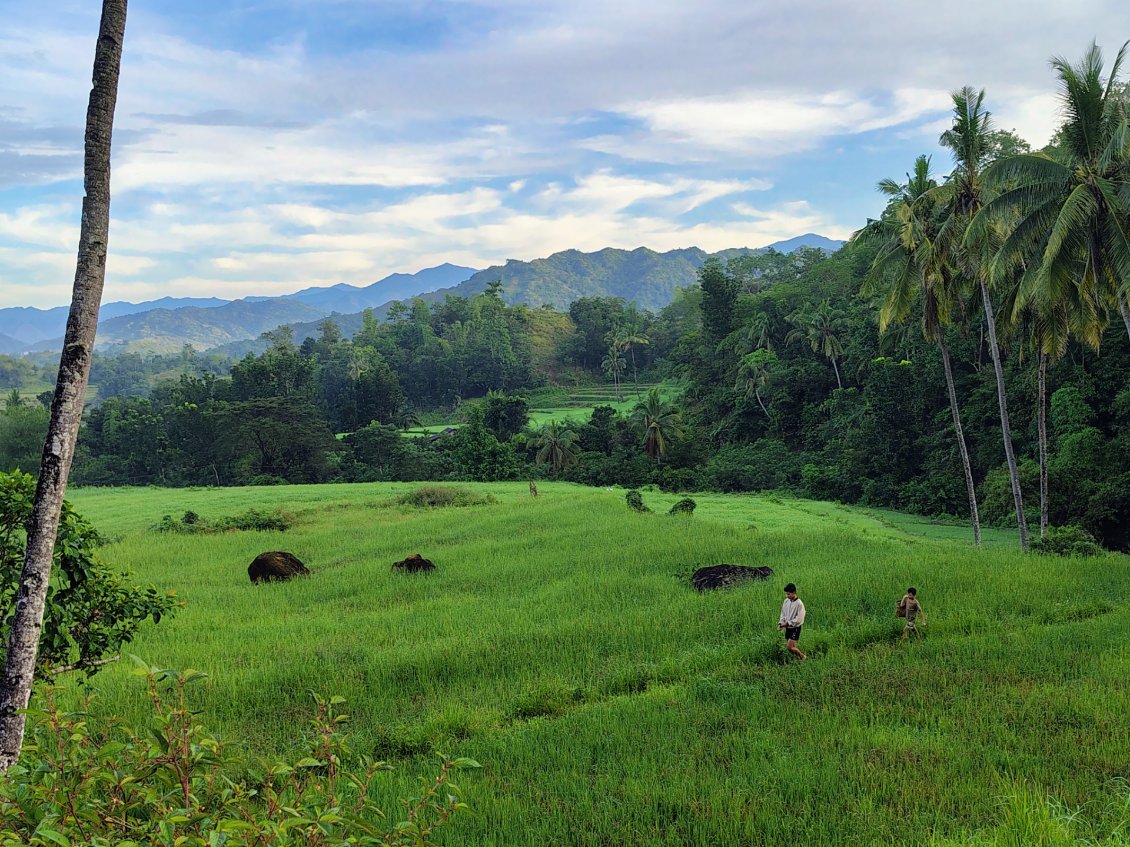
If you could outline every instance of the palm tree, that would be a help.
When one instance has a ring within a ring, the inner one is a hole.
[[[556,421],[551,421],[540,430],[535,445],[539,448],[534,460],[540,464],[549,463],[554,472],[560,472],[563,468],[568,467],[576,463],[579,457],[579,449],[576,443],[576,434],[571,430],[565,428]]]
[[[985,170],[985,181],[1004,190],[975,218],[968,237],[983,239],[985,231],[1005,218],[1011,224],[993,260],[991,271],[997,278],[1022,273],[1014,307],[1017,313],[1031,305],[1046,315],[1067,303],[1072,335],[1096,348],[1106,325],[1109,308],[1118,307],[1130,336],[1130,309],[1127,304],[1130,269],[1130,135],[1126,102],[1117,90],[1117,78],[1130,41],[1121,48],[1104,82],[1102,52],[1094,43],[1076,66],[1058,57],[1051,61],[1061,81],[1061,99],[1067,119],[1060,133],[1063,141],[1054,157],[1040,152],[1001,159]]]
[[[735,388],[741,392],[746,400],[754,398],[767,418],[771,415],[762,399],[760,392],[769,382],[771,365],[776,361],[776,356],[771,351],[760,349],[747,354],[740,360]]]
[[[929,172],[929,157],[922,155],[916,160],[913,175],[907,174],[907,183],[901,184],[886,178],[877,185],[880,192],[892,198],[882,219],[872,222],[854,236],[861,242],[874,244],[878,251],[869,270],[863,294],[885,293],[879,319],[880,334],[885,333],[892,324],[904,324],[920,297],[922,313],[922,332],[927,341],[937,344],[941,353],[953,423],[965,478],[974,536],[975,546],[980,546],[979,511],[969,455],[962,424],[948,347],[944,329],[951,321],[952,307],[957,294],[944,255],[937,250],[936,240],[941,211],[935,193],[938,185]]]
[[[747,337],[749,345],[754,349],[760,349],[773,350],[772,337],[773,319],[768,311],[758,311],[751,320],[747,328]]]
[[[648,456],[655,459],[658,464],[666,453],[668,444],[672,441],[682,437],[681,413],[673,406],[663,402],[658,388],[652,388],[644,401],[637,404],[631,414],[631,420],[642,427],[644,434],[644,449]]]
[[[990,113],[983,108],[984,93],[967,86],[953,93],[954,117],[952,126],[941,135],[940,143],[952,151],[955,167],[948,183],[936,192],[940,200],[947,201],[946,218],[939,231],[937,240],[943,253],[950,252],[953,263],[979,286],[996,379],[1003,445],[1011,483],[1021,546],[1025,551],[1028,546],[1028,532],[1017,465],[1012,442],[1002,364],[993,305],[989,290],[988,254],[993,246],[987,229],[982,238],[966,238],[971,222],[984,206],[983,166],[988,155],[992,124]]]
[[[839,336],[845,327],[844,314],[842,310],[832,307],[826,299],[812,314],[796,313],[787,319],[796,327],[786,335],[786,344],[798,340],[807,340],[814,352],[821,352],[831,363],[834,369],[838,388],[843,388],[837,361],[845,353]]]
[[[396,427],[405,433],[412,428],[421,426],[421,420],[412,406],[405,406],[398,409],[393,418],[393,422]]]
[[[630,351],[633,371],[633,380],[635,384],[637,400],[639,397],[638,369],[635,354],[636,346],[645,346],[649,345],[649,339],[634,328],[630,329],[621,329],[616,336],[616,343],[625,353]]]
[[[620,375],[624,370],[626,366],[625,360],[621,357],[619,347],[613,342],[604,357],[601,366],[603,371],[612,377],[619,401],[623,401],[623,395],[620,389]]]
[[[83,408],[103,286],[109,226],[110,180],[110,148],[127,8],[126,0],[103,0],[85,132],[84,192],[74,288],[31,519],[28,524],[25,557],[11,623],[3,677],[0,681],[0,772],[5,772],[18,760],[23,741],[27,707],[31,691],[61,509]]]

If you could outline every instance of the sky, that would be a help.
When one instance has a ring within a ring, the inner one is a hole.
[[[949,122],[951,90],[967,84],[985,88],[996,123],[1041,147],[1060,121],[1051,56],[1077,60],[1095,37],[1111,58],[1130,33],[1123,0],[949,0],[852,0],[221,0],[131,0],[113,140],[111,226],[104,302],[175,296],[273,295],[342,282],[358,285],[447,262],[477,267],[542,257],[564,249],[756,247],[807,232],[845,239],[883,208],[874,184],[883,177],[902,178],[920,152],[930,154],[939,176],[951,168],[936,139]],[[83,129],[100,5],[95,0],[0,0],[0,288],[0,306],[54,306],[69,303],[81,210]]]

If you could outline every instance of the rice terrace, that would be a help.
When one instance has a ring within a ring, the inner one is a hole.
[[[951,4],[941,9],[832,3],[306,2],[135,3],[126,34],[126,0],[11,7],[0,61],[0,847],[663,847],[923,845],[934,847],[1129,847],[1130,831],[1130,54],[1124,3]]]

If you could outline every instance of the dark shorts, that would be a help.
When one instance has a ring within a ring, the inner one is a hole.
[[[787,640],[792,640],[794,641],[799,640],[801,633],[801,626],[797,626],[793,627],[785,627],[785,636]]]

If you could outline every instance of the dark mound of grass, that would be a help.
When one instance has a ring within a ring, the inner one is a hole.
[[[280,511],[268,512],[264,510],[252,508],[241,513],[212,520],[204,517],[193,511],[186,511],[181,518],[175,519],[170,515],[164,515],[160,521],[151,527],[153,531],[186,534],[211,534],[240,531],[286,531],[292,526],[293,520],[289,515]]]
[[[494,504],[498,501],[493,495],[479,493],[455,486],[426,485],[389,500],[390,504],[424,508],[461,507]]]

